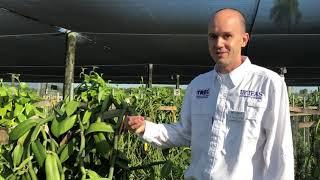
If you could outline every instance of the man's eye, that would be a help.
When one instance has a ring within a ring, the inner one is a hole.
[[[217,39],[217,35],[211,34],[209,34],[209,38],[212,39]]]
[[[224,34],[224,39],[228,39],[232,37],[230,34],[226,34],[225,36]]]

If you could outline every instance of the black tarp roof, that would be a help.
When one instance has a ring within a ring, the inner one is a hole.
[[[0,66],[1,77],[7,78],[9,73],[20,73],[22,81],[43,81],[48,82],[64,80],[64,72],[66,41],[65,29],[79,33],[76,52],[76,80],[82,66],[90,67],[95,65],[99,67],[98,71],[104,73],[104,77],[115,82],[136,83],[140,81],[142,75],[146,80],[148,63],[154,64],[153,79],[155,83],[175,83],[175,74],[179,74],[182,83],[187,83],[195,76],[212,68],[213,63],[208,53],[207,42],[207,24],[210,14],[223,7],[233,7],[241,10],[247,18],[247,28],[251,36],[251,41],[243,53],[250,57],[253,63],[278,71],[280,67],[287,67],[286,81],[291,85],[318,85],[320,81],[320,61],[317,56],[320,42],[320,0],[241,0],[233,1],[217,0],[213,1],[203,0],[70,0],[23,0],[0,0],[0,53],[1,57]]]

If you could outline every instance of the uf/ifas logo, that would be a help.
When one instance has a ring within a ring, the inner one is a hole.
[[[247,97],[257,99],[262,99],[263,95],[263,93],[258,91],[246,90],[240,90],[240,97]]]

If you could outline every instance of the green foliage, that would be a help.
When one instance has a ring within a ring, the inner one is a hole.
[[[293,134],[294,141],[295,155],[294,153],[295,159],[295,179],[304,179],[313,180],[320,179],[320,129],[319,131],[320,120],[319,116],[304,116],[306,117],[294,117],[293,123],[296,127],[294,129],[295,134]],[[289,99],[292,107],[294,101],[294,106],[297,107],[317,108],[319,104],[319,100],[320,94],[317,90],[309,93],[305,90],[301,90],[298,94],[290,94]],[[303,121],[303,118],[305,122],[312,121],[316,121],[317,126],[304,129],[297,129],[297,124]]]
[[[26,84],[22,83],[19,84],[18,87],[14,87],[8,86],[0,82],[0,126],[11,128],[24,121],[31,118],[36,118],[39,116],[43,117],[43,113],[48,109],[44,106],[40,106],[36,104],[43,100],[37,96],[36,92],[28,88]]]
[[[151,147],[142,141],[135,135],[125,131],[123,121],[127,114],[135,115],[140,114],[148,117],[156,122],[171,123],[176,121],[176,113],[160,111],[159,107],[164,105],[169,106],[177,106],[179,112],[182,98],[173,96],[173,89],[167,88],[157,88],[147,89],[142,87],[134,89],[117,89],[111,88],[96,71],[89,74],[82,74],[84,81],[75,89],[75,97],[67,98],[54,107],[39,98],[23,84],[17,87],[7,87],[2,84],[0,86],[0,114],[2,125],[10,129],[11,133],[9,144],[1,146],[0,161],[0,175],[5,178],[22,178],[30,177],[42,179],[46,177],[57,179],[103,178],[108,179],[158,179],[162,177],[169,179],[182,179],[183,172],[189,164],[190,148],[172,148],[165,154],[159,149]]]

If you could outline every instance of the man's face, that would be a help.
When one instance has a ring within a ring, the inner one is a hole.
[[[236,68],[237,66],[241,64],[241,48],[246,46],[247,42],[248,42],[249,36],[245,31],[240,18],[233,12],[220,12],[212,19],[209,25],[208,30],[208,39],[209,51],[211,56],[218,65],[220,67],[232,69]]]

